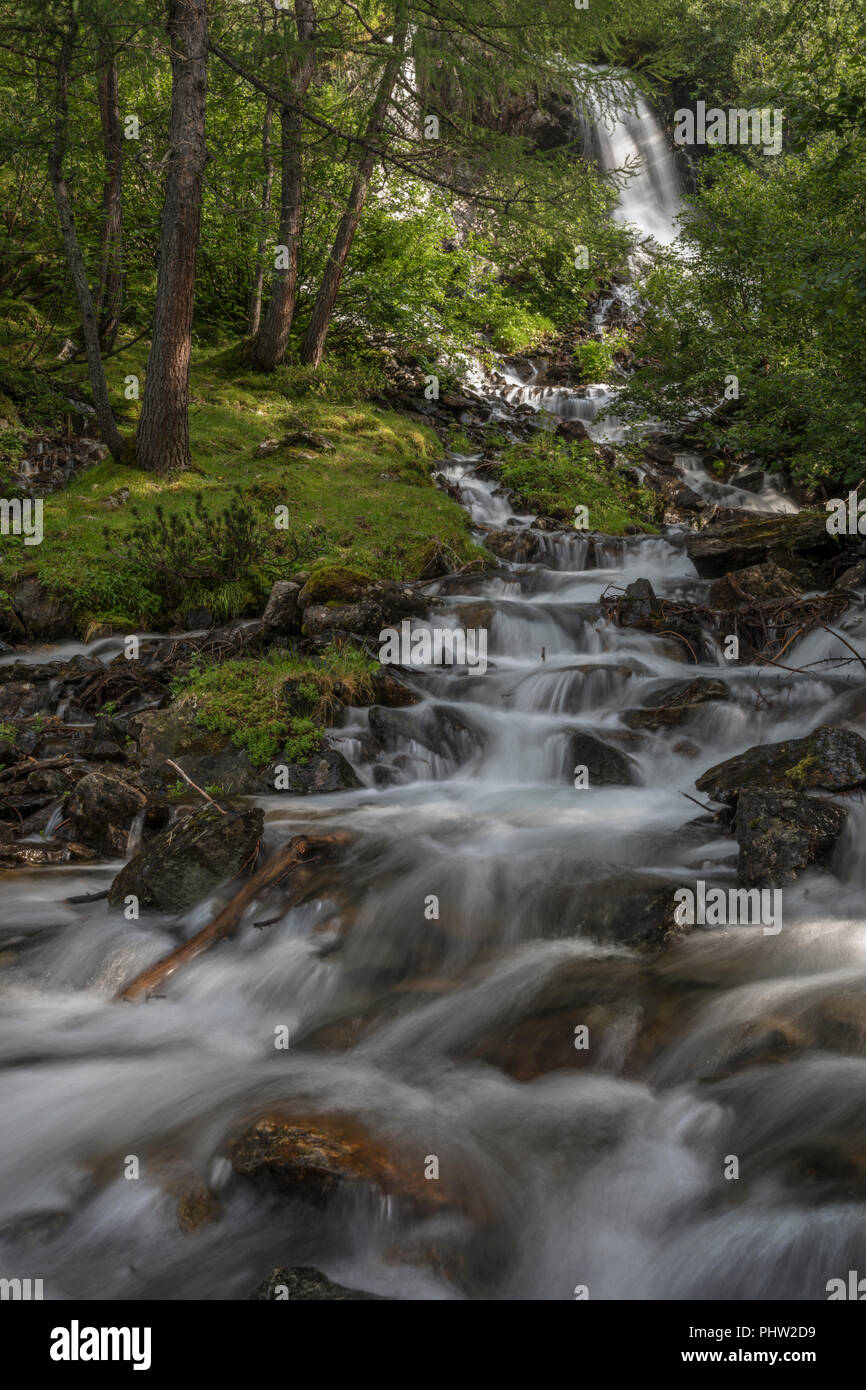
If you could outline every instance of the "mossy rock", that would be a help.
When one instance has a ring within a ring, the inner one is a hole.
[[[375,582],[370,576],[348,566],[336,564],[319,567],[314,571],[304,587],[299,601],[302,608],[308,605],[345,604],[354,603],[363,597]]]
[[[740,755],[708,769],[696,782],[697,789],[710,795],[713,799],[731,804],[736,801],[741,788],[784,791],[812,789],[839,792],[866,786],[866,740],[853,730],[823,726],[804,738],[753,747]]]

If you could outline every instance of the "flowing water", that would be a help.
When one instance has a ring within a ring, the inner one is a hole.
[[[666,884],[735,883],[734,842],[706,823],[688,796],[703,769],[756,743],[803,735],[821,723],[863,724],[852,666],[811,665],[809,674],[728,665],[708,635],[696,671],[677,642],[608,624],[598,600],[642,576],[663,596],[700,597],[704,592],[675,527],[662,536],[596,540],[577,533],[545,533],[543,561],[431,584],[435,623],[488,631],[488,669],[411,669],[420,703],[387,715],[383,752],[372,756],[368,711],[352,710],[335,735],[365,784],[361,790],[322,797],[266,799],[268,846],[301,831],[347,829],[352,843],[313,899],[261,930],[262,904],[249,911],[235,937],[172,977],[163,996],[135,1006],[112,1002],[117,988],[207,921],[215,903],[201,902],[180,921],[152,915],[129,923],[100,901],[74,904],[69,898],[106,889],[119,865],[59,866],[6,878],[2,885],[0,1269],[45,1280],[46,1298],[244,1298],[273,1265],[313,1264],[345,1284],[404,1299],[570,1299],[580,1284],[596,1299],[823,1298],[826,1281],[857,1267],[866,1233],[862,1201],[866,994],[864,810],[856,801],[831,865],[784,891],[784,929],[774,937],[753,926],[704,929],[654,955],[631,945],[632,903]],[[434,1156],[448,1200],[427,1211],[356,1185],[320,1208],[233,1178],[226,1143],[248,1118],[275,1108],[306,1117],[349,1116],[419,1176]],[[702,674],[725,681],[731,699],[700,707],[686,727],[638,735],[621,718],[672,682]],[[443,465],[478,525],[529,525],[468,457]],[[572,737],[589,731],[632,759],[634,785],[575,787]],[[222,1218],[188,1235],[178,1229],[171,1174],[181,1168],[210,1186],[223,1200]],[[788,651],[791,667],[848,654],[824,632]],[[841,622],[849,642],[866,654],[866,618],[856,603]],[[572,1045],[578,1027],[589,1027],[589,1051]],[[545,1049],[557,1057],[552,1071],[534,1064]],[[289,1028],[289,1050],[273,1046],[279,1027]],[[125,1177],[128,1157],[140,1159],[140,1178]],[[725,1178],[729,1155],[739,1158],[739,1178]],[[767,496],[763,509],[788,507],[784,497]]]

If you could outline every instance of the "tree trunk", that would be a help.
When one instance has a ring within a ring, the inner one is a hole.
[[[197,251],[200,233],[203,171],[206,163],[205,124],[207,81],[207,0],[168,0],[167,26],[172,74],[172,93],[169,135],[170,151],[160,237],[154,326],[136,447],[138,464],[147,471],[166,472],[184,469],[190,466],[188,403],[191,339]]]
[[[123,450],[123,441],[117,427],[111,405],[101,354],[96,313],[76,229],[73,211],[63,170],[68,138],[68,95],[69,73],[78,27],[77,20],[73,20],[70,30],[64,35],[56,66],[55,123],[54,139],[49,156],[49,175],[62,233],[67,262],[79,304],[85,350],[99,433],[114,457],[119,459]]]
[[[345,263],[362,214],[371,176],[377,157],[375,150],[367,149],[358,165],[344,213],[339,224],[301,350],[301,360],[306,364],[319,365],[338,293]],[[406,0],[399,0],[395,17],[392,51],[385,65],[364,137],[373,144],[383,132],[388,109],[403,61],[408,25],[408,5]]]
[[[272,370],[285,357],[295,308],[299,247],[303,208],[303,168],[301,138],[303,125],[303,115],[300,106],[312,78],[315,65],[315,49],[312,43],[315,26],[313,0],[294,0],[299,41],[306,45],[293,65],[291,77],[292,108],[284,105],[281,110],[281,202],[278,244],[285,249],[282,263],[274,269],[270,296],[264,320],[254,340],[252,354],[254,364],[264,370]]]
[[[265,253],[267,241],[267,221],[270,210],[274,168],[271,146],[271,132],[274,106],[272,101],[268,99],[264,119],[262,145],[264,168],[261,211],[262,217],[261,229],[257,247],[256,264],[250,303],[248,335],[254,339],[260,327],[264,274]]]
[[[111,350],[119,327],[123,284],[122,255],[122,137],[117,66],[110,44],[106,39],[99,45],[98,99],[102,129],[105,167],[105,179],[103,187],[103,222],[101,240],[100,284],[97,301],[100,341],[104,350]]]

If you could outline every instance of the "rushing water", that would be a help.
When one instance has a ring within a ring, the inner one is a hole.
[[[608,625],[597,603],[604,592],[645,576],[665,597],[704,594],[675,528],[663,536],[592,543],[578,533],[545,534],[544,562],[431,585],[437,624],[486,628],[489,669],[414,669],[408,676],[423,698],[393,721],[384,754],[371,758],[367,711],[352,711],[336,734],[366,785],[351,794],[265,800],[269,845],[308,829],[348,829],[352,844],[317,898],[261,931],[254,907],[233,939],[176,974],[161,997],[135,1007],[112,1002],[115,989],[207,921],[214,904],[203,901],[179,921],[153,916],[129,923],[100,902],[69,902],[107,887],[118,865],[64,866],[7,877],[2,886],[0,1267],[5,1274],[44,1278],[46,1297],[244,1298],[272,1265],[314,1264],[342,1283],[401,1298],[571,1299],[580,1284],[596,1299],[823,1298],[826,1281],[857,1267],[863,1247],[866,979],[864,811],[856,801],[831,866],[785,890],[784,929],[773,937],[752,926],[701,930],[654,956],[628,946],[628,912],[607,941],[591,934],[601,910],[668,883],[735,882],[734,841],[695,821],[694,781],[705,768],[758,742],[798,736],[825,722],[862,724],[852,668],[811,665],[811,675],[727,665],[709,637],[697,671],[674,641]],[[466,1198],[428,1218],[366,1190],[336,1197],[323,1208],[264,1193],[232,1177],[225,1144],[243,1122],[275,1106],[305,1116],[351,1116],[420,1173],[435,1154],[444,1186]],[[621,718],[665,686],[700,673],[726,681],[731,699],[700,707],[686,727],[638,735]],[[636,785],[574,787],[570,735],[588,730],[632,758]],[[444,465],[477,525],[529,525],[467,457]],[[223,1199],[222,1218],[190,1235],[178,1230],[172,1173],[195,1174]],[[823,632],[788,650],[790,667],[840,654],[838,641]],[[858,604],[843,621],[846,639],[866,654],[866,621]],[[559,1052],[555,1069],[537,1073],[531,1062],[540,1039]],[[686,455],[679,464],[690,485],[714,486]],[[590,1027],[590,1051],[578,1056],[571,1041],[578,1026]],[[289,1028],[289,1051],[274,1050],[275,1028]],[[762,509],[787,509],[783,496],[764,494]],[[141,1160],[138,1180],[123,1176],[129,1155]],[[739,1157],[739,1179],[724,1178],[728,1155]]]
[[[444,1234],[473,1250],[474,1296],[559,1299],[586,1283],[595,1298],[821,1297],[826,1280],[854,1266],[864,1215],[844,1181],[809,1175],[817,1152],[846,1173],[861,1151],[866,1064],[854,1048],[809,1045],[813,1019],[866,1006],[863,813],[856,805],[831,873],[811,874],[785,893],[785,929],[775,938],[749,927],[701,931],[655,958],[581,935],[588,904],[622,893],[632,881],[690,883],[703,874],[732,883],[731,841],[689,826],[699,811],[685,796],[703,768],[762,739],[780,739],[847,716],[850,678],[724,667],[709,644],[700,670],[729,682],[731,701],[704,707],[686,729],[636,738],[619,717],[669,680],[697,674],[668,641],[605,625],[595,604],[605,589],[643,575],[665,596],[701,591],[676,531],[664,538],[633,538],[599,547],[596,569],[585,537],[548,536],[551,567],[508,565],[441,598],[440,622],[485,621],[490,637],[488,671],[414,671],[423,703],[399,713],[410,721],[378,764],[363,760],[366,712],[358,711],[339,732],[369,787],[355,794],[267,803],[271,841],[313,826],[346,827],[354,837],[337,895],[297,908],[263,933],[248,919],[236,938],[175,976],[164,997],[136,1007],[111,1002],[117,986],[207,919],[203,902],[179,924],[155,917],[128,924],[99,903],[71,906],[70,896],[107,887],[116,866],[54,868],[4,882],[2,1267],[41,1276],[54,1296],[244,1297],[271,1264],[315,1263],[346,1283],[406,1298],[461,1297],[460,1284],[429,1268],[416,1247],[443,1235],[386,1200],[336,1200],[326,1211],[262,1196],[229,1179],[224,1140],[244,1118],[279,1102],[309,1114],[349,1114],[420,1164],[432,1153],[489,1214],[480,1235],[463,1213]],[[602,1043],[586,1067],[515,1080],[511,1041],[534,996],[561,978],[574,1001],[554,1026],[598,1025]],[[639,769],[635,787],[573,787],[567,733],[586,728],[628,751]],[[191,1236],[179,1233],[165,1167],[177,1155],[226,1199],[223,1219]],[[503,498],[462,459],[447,467],[480,521],[502,521]],[[743,1055],[803,1031],[789,1061],[745,1066]],[[341,910],[353,918],[341,950],[322,952],[323,932]],[[866,652],[866,628],[857,609],[845,625],[849,640]],[[437,742],[428,732],[437,710],[460,722]],[[120,1159],[138,1154],[143,1177],[126,1181]],[[298,1043],[275,1053],[274,1029],[284,1024]],[[740,1155],[741,1179],[723,1179],[723,1158]],[[374,766],[391,765],[396,785],[375,787]],[[833,649],[810,638],[803,659],[819,660]],[[359,1017],[366,1023],[353,1047],[338,1038]],[[439,897],[439,921],[425,919],[427,895]]]

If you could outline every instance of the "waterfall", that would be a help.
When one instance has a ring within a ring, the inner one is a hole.
[[[677,236],[676,219],[681,206],[682,187],[674,157],[659,121],[648,102],[625,76],[617,75],[609,77],[609,100],[603,101],[592,88],[588,91],[576,82],[576,88],[583,115],[581,121],[586,147],[604,171],[612,175],[619,170],[620,195],[614,216],[617,221],[637,228],[660,245],[669,245]]]

